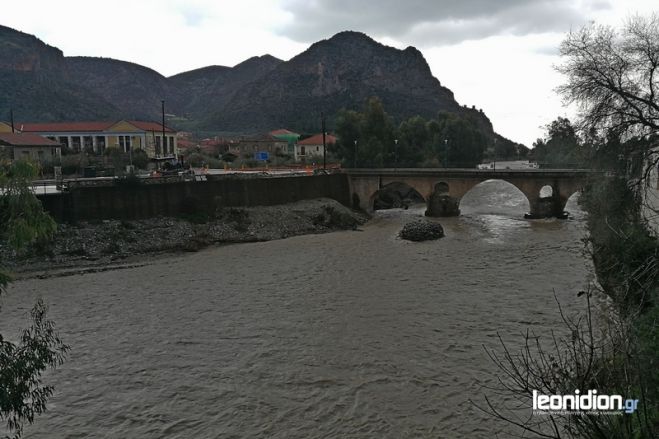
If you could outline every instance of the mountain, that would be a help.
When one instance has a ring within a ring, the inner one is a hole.
[[[116,106],[90,90],[80,86],[70,79],[66,59],[60,50],[48,45],[31,35],[16,31],[8,27],[0,26],[0,103],[0,119],[5,119],[11,109],[24,120],[35,117],[39,120],[89,120],[116,117],[122,113]]]
[[[380,44],[363,33],[346,31],[314,44],[287,62],[268,55],[251,58],[233,67],[210,66],[166,77],[151,69],[134,63],[105,58],[87,57],[65,57],[59,49],[49,46],[33,36],[0,25],[0,119],[6,119],[12,107],[17,119],[34,121],[101,120],[128,118],[141,119],[160,119],[160,99],[166,99],[166,111],[187,128],[215,131],[251,133],[268,131],[279,126],[309,132],[319,130],[321,110],[327,115],[329,129],[333,127],[333,117],[341,108],[360,109],[369,97],[379,96],[387,112],[398,121],[417,115],[434,118],[440,110],[461,114],[475,121],[488,138],[493,139],[495,135],[489,120],[482,111],[458,105],[451,91],[434,78],[422,53],[412,47],[401,50]]]
[[[402,50],[382,45],[364,34],[356,32],[342,32],[327,40],[320,41],[287,62],[282,63],[261,78],[247,84],[240,89],[221,111],[210,116],[203,124],[208,127],[226,127],[249,131],[261,131],[269,127],[288,126],[300,130],[314,131],[319,129],[320,111],[332,116],[341,108],[360,109],[367,98],[377,95],[382,100],[385,108],[395,119],[400,120],[417,114],[426,117],[435,117],[438,111],[469,112],[456,102],[451,91],[443,86],[433,77],[429,67],[422,54],[412,46]],[[477,115],[485,128],[489,123],[484,116]]]
[[[206,114],[221,111],[239,89],[245,85],[261,78],[284,61],[269,55],[259,57],[253,57],[231,68],[222,66],[211,66],[178,74],[169,78],[170,82],[181,95],[187,98],[181,102],[178,109],[184,116],[194,118],[203,118]]]
[[[106,58],[90,57],[66,57],[65,62],[69,80],[88,90],[93,91],[106,101],[112,103],[121,110],[121,119],[159,119],[161,114],[161,100],[166,99],[169,105],[179,103],[176,88],[171,85],[167,79],[159,73],[146,67],[133,63]]]

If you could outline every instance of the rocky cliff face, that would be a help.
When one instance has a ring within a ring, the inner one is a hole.
[[[64,58],[62,51],[46,44],[34,36],[0,25],[0,70],[20,72],[30,72],[37,73],[44,72],[65,73]]]
[[[113,104],[104,100],[101,96],[71,80],[65,58],[59,49],[49,46],[33,36],[0,25],[0,101],[0,120],[8,119],[10,109],[13,109],[17,119],[22,121],[31,120],[39,121],[60,120],[85,120],[115,118],[121,113]]]
[[[180,102],[176,88],[161,74],[151,69],[137,64],[105,58],[87,57],[65,57],[66,66],[70,80],[86,89],[94,92],[108,102],[113,104],[121,110],[121,118],[131,119],[138,118],[145,118],[158,120],[161,114],[161,100],[166,98],[168,107]]]
[[[490,138],[494,135],[490,122],[482,112],[460,106],[455,100],[452,92],[441,84],[432,74],[422,54],[412,46],[402,50],[380,44],[363,33],[344,32],[314,44],[307,50],[286,62],[268,55],[251,58],[233,67],[211,66],[186,72],[167,78],[155,71],[136,64],[111,59],[88,57],[64,57],[60,50],[45,44],[33,36],[0,25],[0,88],[9,91],[0,97],[0,119],[6,119],[10,107],[14,109],[18,119],[35,121],[111,119],[129,118],[160,119],[160,99],[166,99],[166,111],[191,119],[187,127],[200,127],[208,130],[242,132],[260,132],[282,126],[301,131],[318,131],[321,111],[327,115],[330,130],[333,124],[333,115],[342,108],[361,109],[368,97],[379,96],[388,112],[398,121],[416,115],[432,118],[440,111],[459,113],[472,118]]]
[[[202,119],[208,114],[222,111],[227,103],[231,100],[239,89],[245,85],[259,79],[271,71],[283,61],[269,55],[258,57],[253,57],[231,68],[222,66],[211,66],[182,73],[169,78],[169,82],[178,92],[181,97],[179,104],[179,112],[188,117]]]
[[[358,32],[342,32],[329,39],[313,44],[309,49],[287,62],[283,62],[266,75],[247,84],[237,91],[224,108],[207,119],[203,125],[255,131],[275,126],[287,126],[302,130],[314,131],[319,129],[321,111],[330,116],[342,108],[359,109],[370,96],[379,96],[387,111],[398,120],[416,115],[433,118],[440,111],[468,113],[478,120],[482,126],[491,132],[491,124],[482,113],[465,109],[456,102],[451,91],[443,86],[432,74],[422,54],[413,47],[401,50],[385,46]]]

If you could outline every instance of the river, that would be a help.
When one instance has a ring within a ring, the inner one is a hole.
[[[396,236],[403,223],[423,214],[423,207],[379,212],[361,230],[290,238],[271,242],[214,247],[197,253],[146,260],[138,267],[72,276],[14,282],[2,303],[0,333],[11,333],[27,324],[27,313],[37,297],[44,297],[63,338],[72,348],[66,364],[46,376],[57,388],[46,413],[25,429],[27,438],[243,438],[307,438],[314,437],[399,438],[414,437],[489,438],[510,427],[481,413],[469,400],[483,404],[484,386],[495,384],[497,372],[482,346],[497,348],[497,333],[514,346],[528,328],[542,334],[561,326],[553,291],[568,310],[577,307],[576,292],[584,287],[593,269],[583,253],[584,217],[573,197],[567,205],[572,217],[567,220],[523,220],[529,204],[519,191],[502,181],[488,181],[474,188],[461,202],[462,217],[440,219],[447,236],[439,241],[420,243],[403,242]]]

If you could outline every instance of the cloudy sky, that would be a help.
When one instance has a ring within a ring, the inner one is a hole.
[[[207,65],[234,65],[249,57],[268,53],[284,60],[290,59],[314,42],[344,30],[363,31],[381,43],[400,48],[413,45],[422,51],[436,77],[454,92],[458,102],[483,109],[499,133],[529,146],[543,134],[543,126],[558,116],[571,116],[571,109],[563,107],[553,90],[563,80],[552,68],[561,61],[556,50],[566,32],[591,21],[618,26],[632,14],[648,14],[659,8],[655,0],[297,0],[120,0],[106,1],[74,0],[20,0],[3,9],[0,24],[35,35],[47,43],[62,49],[67,56],[101,56],[135,62],[152,68],[167,76]]]

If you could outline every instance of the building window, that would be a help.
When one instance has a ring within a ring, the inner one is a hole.
[[[81,150],[81,137],[79,136],[72,136],[71,139],[72,144],[71,147],[75,152],[80,152]]]
[[[305,154],[305,146],[301,146],[300,149],[300,155],[304,156]]]
[[[129,136],[118,136],[120,149],[124,152],[128,153],[131,149],[131,137]]]
[[[83,138],[83,142],[84,148],[86,152],[90,152],[93,151],[93,137],[91,136],[84,136]]]
[[[96,136],[97,152],[102,154],[105,150],[105,145],[106,147],[105,140],[105,136]]]
[[[175,140],[174,137],[169,137],[169,144],[170,154],[174,155],[175,151],[175,148],[174,144]]]
[[[320,150],[318,145],[316,148],[316,152],[319,152]]]

